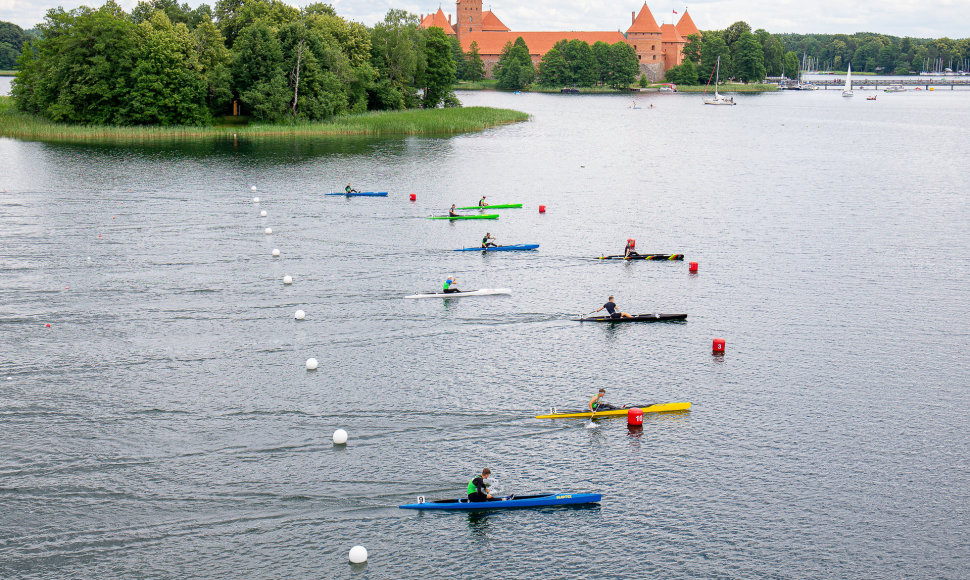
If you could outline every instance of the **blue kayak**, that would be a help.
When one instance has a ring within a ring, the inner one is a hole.
[[[520,251],[535,250],[539,248],[539,244],[515,244],[513,245],[499,246],[483,248],[479,247],[456,249],[452,251],[464,252],[477,251]]]
[[[328,193],[324,195],[336,196],[357,197],[357,196],[368,197],[386,197],[388,194],[388,192],[355,192],[351,193]]]
[[[400,505],[400,509],[439,510],[488,510],[578,504],[599,503],[601,499],[601,494],[580,493],[582,494],[548,494],[524,496],[516,496],[512,495],[483,502],[470,502],[466,499],[452,499],[432,501],[424,501],[423,497],[419,497],[419,503]]]

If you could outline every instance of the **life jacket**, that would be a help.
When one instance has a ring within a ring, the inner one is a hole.
[[[477,475],[476,475],[469,481],[467,489],[467,494],[472,494],[477,492],[478,490],[477,486],[474,484],[474,480],[481,476]]]

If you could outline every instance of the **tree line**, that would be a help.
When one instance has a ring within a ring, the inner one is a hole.
[[[39,38],[27,41],[17,62],[19,71],[11,89],[17,109],[59,122],[124,125],[207,125],[232,111],[234,100],[250,118],[263,122],[320,121],[342,113],[459,105],[452,91],[457,69],[452,44],[441,29],[419,29],[417,16],[401,10],[390,10],[383,21],[371,28],[339,17],[330,5],[317,3],[297,9],[279,0],[218,0],[213,9],[206,5],[193,9],[174,0],[144,0],[128,14],[113,0],[98,8],[50,9],[38,30]]]
[[[844,71],[850,62],[854,71],[873,72],[887,74],[904,75],[939,69],[967,70],[970,59],[970,38],[955,40],[947,38],[925,39],[892,36],[872,33],[857,33],[852,35],[840,34],[782,34],[778,36],[787,50],[802,56],[811,57],[821,70]]]
[[[11,22],[0,21],[0,70],[13,70],[16,66],[16,62],[20,55],[24,44],[31,36],[31,32],[25,31],[19,26]]]
[[[739,21],[723,30],[703,31],[701,35],[693,34],[688,36],[682,52],[684,59],[682,64],[668,69],[665,76],[668,82],[686,85],[704,84],[713,79],[714,70],[720,57],[720,79],[734,79],[741,82],[761,82],[767,77],[787,76],[792,79],[798,76],[800,62],[793,52],[786,53],[784,45],[779,38],[763,29],[752,31],[747,22]]]

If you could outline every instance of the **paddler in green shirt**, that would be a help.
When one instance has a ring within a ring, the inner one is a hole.
[[[470,480],[467,487],[468,502],[481,502],[490,501],[492,497],[487,488],[490,485],[485,481],[491,473],[489,468],[484,468],[481,475],[476,476]]]
[[[599,389],[598,393],[591,398],[588,406],[591,413],[601,412],[608,410],[614,410],[617,408],[607,403],[602,402],[602,398],[605,397],[606,392],[605,389]]]
[[[456,283],[457,277],[453,275],[448,277],[443,285],[443,293],[456,293],[461,291],[458,288],[453,286]]]

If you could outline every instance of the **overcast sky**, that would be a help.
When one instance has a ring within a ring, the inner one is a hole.
[[[843,0],[818,0],[806,2],[802,0],[696,0],[688,5],[692,17],[699,29],[721,29],[738,20],[747,21],[753,29],[764,28],[771,32],[834,33],[875,32],[900,36],[965,38],[970,36],[970,0],[861,0],[854,2]],[[524,3],[519,0],[485,0],[484,7],[492,10],[512,31],[561,30],[625,30],[630,24],[630,13],[643,5],[637,0],[533,0]],[[371,25],[380,20],[389,7],[406,9],[416,14],[426,14],[442,7],[446,14],[454,14],[455,2],[431,0],[332,0],[341,17]],[[99,6],[104,1],[54,0],[0,0],[0,20],[13,22],[28,29],[41,22],[48,8],[59,6],[69,9],[80,5]],[[648,2],[658,24],[676,22],[686,5],[667,2]],[[119,0],[119,4],[129,11],[138,0]],[[202,4],[201,0],[187,0],[192,7]],[[288,0],[290,4],[298,6],[309,2]]]

